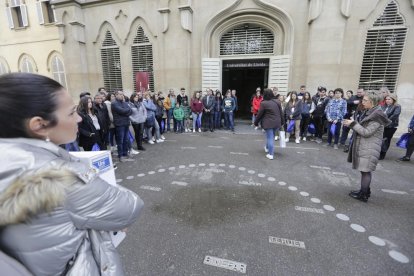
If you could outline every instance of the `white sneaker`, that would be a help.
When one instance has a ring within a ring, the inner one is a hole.
[[[167,139],[165,138],[162,134],[160,138],[163,140]]]
[[[156,141],[157,143],[161,143],[165,141],[161,139],[157,139]]]
[[[201,129],[199,129],[198,132],[201,133]]]
[[[267,154],[266,157],[267,158],[271,160],[275,159],[274,158],[273,155]]]
[[[275,139],[273,140],[278,141],[279,140],[279,136],[275,136]]]
[[[300,142],[300,139],[296,139],[295,142],[297,144],[301,143]]]
[[[305,137],[304,136],[302,140],[304,141],[307,141],[307,138]]]
[[[154,141],[155,143],[156,140],[154,136],[152,139],[152,141]]]
[[[289,142],[289,138],[286,138],[285,141],[286,143]]]
[[[193,131],[194,134],[196,132],[194,128]]]
[[[186,128],[185,131],[186,132],[190,131]]]
[[[130,152],[131,154],[135,155],[139,154],[139,151],[137,151],[133,149],[131,149]]]
[[[149,140],[148,143],[150,144],[154,144],[154,141],[153,140]]]
[[[259,128],[257,126],[253,129],[257,130]]]
[[[268,153],[268,150],[266,146],[264,146],[265,153]]]

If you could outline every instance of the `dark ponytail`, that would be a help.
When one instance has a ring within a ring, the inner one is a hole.
[[[52,127],[57,124],[57,119],[54,113],[58,107],[57,95],[59,90],[63,88],[61,84],[47,77],[35,74],[25,73],[11,73],[11,74],[0,75],[0,138],[16,138],[21,137],[30,138],[27,128],[27,123],[29,119],[38,116],[49,122],[48,127]]]

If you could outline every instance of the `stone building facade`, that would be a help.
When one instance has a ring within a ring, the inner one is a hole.
[[[304,83],[313,95],[319,85],[332,89],[338,87],[354,90],[359,86],[375,89],[385,85],[398,96],[403,109],[401,126],[405,126],[414,112],[414,46],[414,38],[412,26],[414,22],[414,0],[290,0],[207,0],[51,0],[55,12],[56,24],[68,88],[74,96],[83,91],[95,92],[99,86],[106,86],[109,90],[122,89],[129,93],[142,88],[136,77],[148,77],[147,89],[166,92],[170,88],[178,89],[183,86],[189,91],[209,88],[224,90],[231,88],[237,90],[243,108],[248,109],[248,102],[256,87],[278,87],[282,93],[297,89]],[[9,58],[0,44],[0,59]],[[27,4],[38,1],[26,0]]]

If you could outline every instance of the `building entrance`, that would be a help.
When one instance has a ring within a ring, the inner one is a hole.
[[[239,110],[237,116],[238,117],[246,118],[251,118],[251,101],[252,97],[255,93],[256,88],[259,87],[262,89],[267,88],[268,81],[269,59],[247,59],[242,60],[223,60],[222,88],[223,94],[228,89],[235,89],[237,92]]]

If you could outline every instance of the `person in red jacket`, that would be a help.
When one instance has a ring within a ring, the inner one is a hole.
[[[259,86],[256,90],[256,93],[252,100],[252,109],[251,107],[252,115],[252,124],[254,124],[256,117],[257,114],[261,103],[263,99],[263,97],[261,94],[261,90]],[[257,129],[257,128],[258,127],[254,128]]]

